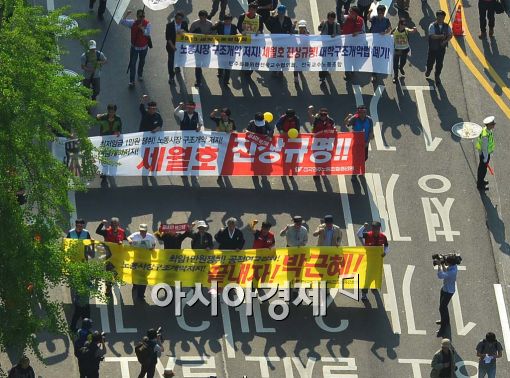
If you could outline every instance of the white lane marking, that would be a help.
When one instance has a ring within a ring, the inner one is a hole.
[[[350,208],[347,189],[346,183],[344,175],[340,175],[336,177],[338,177],[339,189],[341,200],[342,207],[346,229],[347,238],[348,246],[356,246],[356,241]]]
[[[55,8],[54,4],[54,0],[46,0],[47,6],[47,10],[50,12],[54,11]]]
[[[220,297],[221,315],[223,324],[224,332],[224,336],[228,358],[235,358],[235,346],[233,336],[232,326],[230,317],[229,308]]]
[[[156,369],[161,377],[163,377],[164,371],[165,369],[174,370],[176,365],[177,358],[175,357],[170,356],[168,361],[167,362],[166,369],[163,365],[160,359],[158,358]]]
[[[100,312],[101,323],[101,327],[102,331],[106,333],[110,333],[111,331],[108,314],[108,307],[106,303],[98,298],[95,298],[95,303]],[[103,282],[100,286],[101,293],[102,292],[104,292],[104,284]]]
[[[426,109],[424,98],[423,91],[431,91],[435,89],[430,86],[404,86],[404,89],[411,91],[415,91],[416,101],[419,116],[424,136],[426,147],[426,151],[434,152],[442,140],[442,138],[434,137],[433,139]]]
[[[115,284],[112,291],[113,302],[113,306],[115,323],[116,333],[136,333],[138,332],[137,328],[128,328],[124,327],[122,309],[120,301],[121,297],[120,288]]]
[[[177,316],[176,319],[178,324],[180,328],[188,332],[203,332],[207,330],[210,326],[210,321],[204,320],[200,325],[196,326],[191,326],[187,324],[185,318],[184,313],[184,309],[189,301],[192,299],[193,295],[193,290],[190,290],[186,293],[185,300],[183,303],[181,316]]]
[[[390,264],[383,264],[384,274],[384,278],[386,283],[387,293],[383,293],[383,299],[385,310],[391,314],[391,321],[392,327],[394,334],[401,334],[401,328],[396,297],[394,284],[392,272]]]
[[[399,174],[392,174],[388,182],[386,189],[386,200],[389,222],[391,226],[392,236],[392,241],[411,241],[411,236],[401,236],[398,224],[394,200],[394,188],[399,177]]]
[[[320,17],[317,4],[317,0],[310,0],[310,7],[312,19],[312,29],[311,34],[315,34],[318,32],[318,28],[320,24]]]
[[[376,173],[366,173],[365,176],[368,190],[367,193],[371,210],[371,214],[373,221],[381,221],[381,231],[385,233],[389,240],[391,240],[391,234],[386,207],[380,176],[380,174]]]
[[[248,320],[247,311],[247,303],[243,303],[237,307],[235,311],[239,312],[240,321],[241,329],[242,333],[250,333],[250,328]]]
[[[129,367],[129,362],[138,362],[137,358],[135,357],[105,357],[105,362],[120,362],[121,372],[121,377],[124,378],[130,378]]]
[[[398,359],[398,362],[401,364],[407,363],[411,364],[413,376],[413,378],[422,378],[421,370],[420,368],[420,364],[423,364],[430,365],[431,361],[432,360],[420,359]]]
[[[396,147],[392,146],[388,146],[384,141],[382,137],[382,122],[379,121],[378,108],[378,104],[381,97],[385,89],[385,86],[379,85],[376,90],[371,100],[370,105],[370,115],[372,118],[374,124],[373,127],[374,137],[377,149],[377,150],[382,151],[396,151]]]
[[[470,322],[464,325],[461,307],[460,303],[460,299],[457,284],[456,282],[456,288],[455,293],[452,298],[452,303],[454,312],[454,316],[456,325],[457,333],[460,336],[464,336],[472,330],[476,325],[476,323]]]
[[[268,378],[270,377],[269,368],[268,370],[269,362],[276,362],[280,361],[280,357],[256,356],[245,356],[245,361],[248,361],[259,362],[260,369],[260,373],[262,378]]]
[[[253,313],[255,324],[255,329],[257,333],[276,333],[276,329],[273,327],[265,327],[263,323],[261,307],[260,301],[256,300],[252,302],[253,304]]]
[[[510,361],[510,353],[507,352],[510,347],[510,329],[509,322],[503,293],[502,284],[494,284],[494,290],[496,298],[498,310],[501,326],[503,337],[504,346],[504,350],[507,350],[506,354],[507,356],[507,360]]]
[[[409,334],[418,335],[426,335],[426,330],[417,330],[415,325],[415,321],[411,293],[411,281],[412,277],[415,267],[414,265],[408,265],[404,276],[402,289],[403,293],[403,299],[405,311],[407,325]]]

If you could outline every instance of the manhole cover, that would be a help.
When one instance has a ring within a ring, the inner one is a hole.
[[[482,126],[475,123],[469,122],[461,122],[456,124],[452,128],[452,133],[459,137],[463,139],[473,139],[478,137],[482,131]]]

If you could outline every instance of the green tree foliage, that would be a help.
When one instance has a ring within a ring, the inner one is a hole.
[[[72,135],[80,140],[83,157],[83,172],[85,176],[95,174],[92,162],[92,148],[86,137],[92,121],[87,109],[91,104],[89,90],[78,85],[81,79],[64,75],[58,58],[62,51],[55,36],[84,40],[86,33],[77,29],[71,30],[59,20],[57,11],[47,15],[43,8],[27,6],[20,0],[0,0],[0,144],[0,351],[13,350],[21,352],[30,349],[38,355],[37,336],[41,332],[61,333],[68,332],[60,298],[50,298],[50,290],[61,285],[71,286],[83,294],[102,279],[109,278],[101,263],[71,262],[62,246],[62,229],[67,227],[71,206],[68,200],[68,191],[84,189],[83,178],[74,177],[64,164],[53,157],[50,146],[58,135]],[[17,202],[24,191],[27,201],[23,206]],[[92,295],[97,295],[97,290],[92,288]]]

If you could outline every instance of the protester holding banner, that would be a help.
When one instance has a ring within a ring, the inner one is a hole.
[[[254,115],[254,119],[250,121],[248,126],[246,130],[257,134],[272,137],[274,133],[274,129],[270,124],[270,123],[265,120],[264,117],[263,113],[259,112]]]
[[[341,27],[340,23],[336,21],[336,12],[330,11],[327,15],[327,20],[321,22],[318,28],[321,35],[329,35],[332,37],[334,37],[341,34]],[[328,71],[319,71],[319,77],[321,84],[325,83],[326,77],[330,75]]]
[[[119,23],[131,29],[131,41],[130,58],[128,70],[130,74],[129,86],[132,87],[135,85],[135,71],[137,72],[138,78],[141,82],[143,79],[143,72],[146,56],[148,52],[148,48],[152,46],[151,34],[152,26],[145,16],[144,10],[140,9],[136,11],[136,20],[127,18],[132,12],[128,10],[125,17]],[[138,60],[138,69],[135,68]]]
[[[137,247],[146,249],[151,250],[155,249],[156,243],[156,239],[153,234],[147,232],[148,228],[147,224],[139,224],[139,231],[134,233],[130,235],[127,239],[130,245]],[[145,303],[145,292],[147,285],[143,285],[133,284],[132,292],[134,297],[140,301]]]
[[[89,231],[84,228],[85,226],[85,221],[82,219],[77,219],[75,222],[75,228],[71,229],[67,234],[66,238],[82,240],[88,239],[92,239],[91,238]]]
[[[173,21],[169,22],[166,26],[165,34],[165,38],[167,42],[166,49],[168,53],[168,64],[169,84],[175,84],[175,74],[180,72],[180,68],[176,66],[174,71],[174,62],[176,47],[176,39],[177,35],[184,32],[188,32],[188,24],[182,12],[176,12],[175,16]]]
[[[174,109],[174,113],[175,117],[179,120],[180,124],[180,131],[200,131],[203,125],[203,120],[200,114],[195,111],[197,105],[192,101],[190,101],[185,104],[182,102]],[[186,111],[183,110],[186,109]]]
[[[220,21],[213,26],[212,30],[216,32],[219,35],[235,35],[239,34],[237,26],[232,23],[233,17],[229,14],[224,16],[223,21]],[[225,85],[229,85],[231,70],[226,69],[222,69],[218,68],[218,78],[222,79],[222,83]]]
[[[308,232],[307,228],[303,226],[303,220],[301,216],[296,215],[292,218],[293,220],[293,224],[287,224],[285,228],[280,231],[280,236],[286,236],[287,247],[298,247],[305,246],[308,241]]]
[[[365,150],[365,161],[368,159],[369,143],[374,137],[373,126],[373,121],[371,117],[367,115],[367,109],[365,105],[358,105],[356,114],[348,114],[344,120],[345,125],[352,128],[352,131],[357,132],[364,132]]]
[[[213,24],[208,18],[208,14],[206,10],[201,10],[198,14],[198,19],[192,22],[189,29],[190,33],[203,34],[207,35],[212,34],[213,30]],[[195,83],[195,87],[200,87],[202,83],[202,77],[203,79],[202,71],[202,67],[195,67],[195,77],[196,81]]]
[[[332,215],[326,215],[324,218],[324,222],[319,225],[313,234],[314,237],[318,237],[318,246],[334,246],[338,247],[341,245],[342,237],[342,233],[340,227],[334,224]]]
[[[236,227],[237,222],[236,218],[230,217],[232,218],[227,219],[225,228],[223,228],[217,232],[214,238],[218,243],[218,248],[221,250],[240,250],[244,247],[245,241],[244,236],[241,230]]]
[[[107,113],[99,114],[96,115],[96,119],[98,122],[100,129],[100,136],[110,135],[114,135],[119,136],[122,132],[122,122],[120,117],[116,113],[118,107],[114,104],[107,104]]]
[[[124,229],[120,227],[119,222],[119,218],[113,216],[110,221],[110,226],[107,227],[108,221],[105,219],[99,224],[95,232],[99,235],[103,236],[105,242],[110,242],[114,243],[123,244],[123,240],[127,240],[126,233]]]
[[[260,230],[256,230],[255,227],[259,220],[253,220],[249,225],[250,229],[254,232],[254,239],[252,247],[254,249],[270,249],[274,248],[275,244],[275,235],[269,230],[273,225],[269,222],[263,222]]]
[[[297,34],[304,35],[308,35],[310,34],[307,28],[307,22],[304,20],[300,20],[300,21],[296,23],[297,22],[293,23],[297,26]],[[294,71],[293,73],[294,79],[294,83],[298,85],[299,83],[299,76],[300,72],[298,71]]]
[[[150,132],[154,133],[162,130],[163,120],[160,114],[157,110],[157,102],[153,101],[148,102],[146,109],[145,103],[149,100],[148,95],[143,95],[140,102],[139,109],[142,117],[140,123],[139,128],[139,132]]]
[[[173,224],[162,224],[158,231],[155,232],[154,235],[160,241],[164,242],[164,249],[182,249],[182,242],[187,238],[192,236],[190,229],[194,225],[190,226],[186,224],[177,225]],[[184,233],[178,233],[177,230],[181,230],[184,229]]]
[[[213,239],[211,234],[207,232],[208,226],[206,222],[202,220],[196,222],[197,231],[192,233],[191,240],[192,238],[191,245],[191,249],[203,249],[210,250],[214,248]]]
[[[299,133],[300,129],[300,120],[296,113],[294,109],[287,109],[285,113],[278,120],[274,126],[279,130],[280,135],[287,136],[289,130],[294,129]]]
[[[263,33],[264,25],[263,21],[260,16],[257,12],[258,7],[257,3],[251,3],[248,5],[248,9],[246,13],[241,14],[238,19],[237,28],[240,33],[244,35],[250,35],[252,34],[257,35]],[[243,75],[246,77],[250,77],[254,70],[244,70]]]
[[[329,117],[328,108],[320,108],[317,114],[313,105],[308,106],[308,117],[309,121],[312,125],[312,131],[314,134],[323,132],[328,131],[336,131],[335,125],[335,121]]]
[[[215,130],[213,131],[220,132],[224,132],[229,134],[236,131],[236,125],[234,120],[230,118],[231,114],[231,110],[228,108],[222,108],[221,110],[217,109],[213,110],[210,115],[210,119],[216,124]]]
[[[277,12],[269,17],[266,22],[267,28],[271,34],[293,34],[294,26],[291,19],[286,14],[286,6],[281,4],[277,8]],[[283,71],[273,71],[272,76],[275,77],[283,77]]]
[[[361,33],[364,33],[365,29],[365,23],[364,19],[360,16],[362,11],[356,6],[354,6],[349,9],[347,18],[346,17],[342,26],[342,35],[349,35],[356,36]],[[353,74],[354,73],[346,70],[344,80],[348,81],[352,79]]]
[[[367,246],[384,246],[384,252],[382,256],[386,256],[389,251],[389,246],[387,238],[381,231],[381,223],[377,221],[373,221],[371,225],[371,229],[369,232],[368,229],[369,224],[366,221],[363,226],[359,228],[357,232],[357,236],[362,244],[362,245]],[[361,299],[364,301],[368,300],[367,294],[369,289],[362,289],[362,295]]]

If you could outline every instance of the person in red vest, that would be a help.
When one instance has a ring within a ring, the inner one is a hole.
[[[110,225],[111,226],[107,227],[108,221],[105,219],[99,224],[96,230],[96,234],[103,236],[105,242],[109,242],[114,243],[123,244],[123,241],[127,239],[126,233],[124,229],[120,227],[119,217],[112,217],[110,221]],[[108,298],[112,296],[112,282],[105,282],[105,294]],[[109,269],[107,266],[107,270]]]
[[[255,226],[258,222],[258,220],[254,220],[249,224],[250,228],[254,233],[254,239],[252,249],[269,249],[274,248],[275,244],[275,238],[274,234],[270,230],[272,224],[268,222],[263,222],[260,230],[255,230]]]
[[[364,225],[358,230],[357,235],[359,239],[364,246],[384,246],[384,252],[382,256],[386,256],[389,251],[389,247],[387,237],[380,231],[381,227],[381,223],[377,221],[373,221],[371,225],[371,229],[369,232],[368,229],[369,223],[364,223]],[[362,295],[361,299],[364,301],[368,301],[367,297],[368,289],[362,289]]]
[[[349,9],[347,18],[346,16],[342,28],[342,35],[349,35],[356,36],[359,34],[364,33],[365,29],[365,25],[364,20],[361,16],[361,10],[356,6],[354,6]],[[346,70],[344,80],[349,81],[352,77],[352,72]]]
[[[143,71],[145,63],[145,60],[149,47],[152,47],[151,34],[152,26],[149,21],[145,19],[145,15],[144,10],[140,9],[136,13],[137,17],[136,20],[126,18],[132,13],[129,9],[126,14],[126,17],[120,21],[121,24],[131,29],[131,41],[130,58],[128,70],[130,74],[129,86],[132,87],[135,85],[135,71],[137,70],[138,80],[143,81]],[[136,64],[139,59],[138,69],[136,70]]]
[[[296,129],[299,133],[300,129],[300,119],[296,115],[295,109],[287,109],[284,115],[281,116],[276,123],[275,126],[279,131],[281,135],[286,135],[290,129]]]
[[[329,117],[328,108],[320,108],[318,114],[315,110],[314,106],[310,105],[308,108],[308,117],[309,121],[312,125],[312,133],[318,133],[326,131],[336,131],[335,122],[332,118]]]

